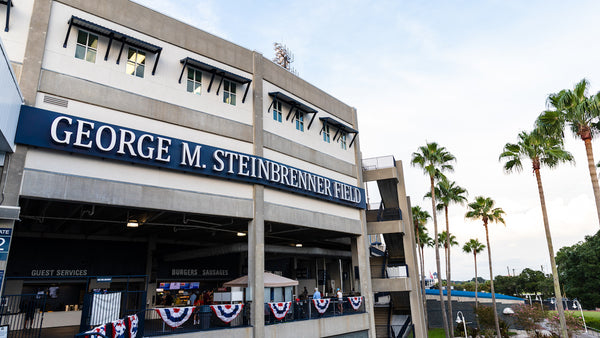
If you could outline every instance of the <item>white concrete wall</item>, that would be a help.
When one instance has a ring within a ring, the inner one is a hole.
[[[10,11],[10,17],[9,32],[4,32],[7,5],[0,5],[0,36],[8,52],[8,57],[12,62],[21,63],[23,62],[25,52],[25,48],[29,31],[29,24],[33,7],[34,0],[12,0],[14,5]]]
[[[59,3],[53,2],[42,68],[85,79],[105,85],[152,98],[247,124],[252,124],[252,89],[250,88],[245,103],[241,103],[246,86],[237,85],[237,102],[235,106],[223,103],[223,87],[217,97],[216,93],[220,78],[216,76],[210,93],[206,92],[211,74],[203,71],[202,86],[202,96],[186,92],[187,70],[183,74],[182,83],[177,82],[182,69],[181,58],[190,57],[247,78],[252,78],[251,74],[236,69],[130,29]],[[109,39],[99,35],[99,44],[95,63],[74,58],[78,28],[72,27],[66,49],[62,47],[68,28],[68,21],[73,15],[163,48],[155,75],[151,74],[156,56],[147,52],[144,77],[140,78],[125,73],[127,58],[127,44],[125,47],[118,66],[116,63],[121,43],[113,40],[108,60],[104,61]]]

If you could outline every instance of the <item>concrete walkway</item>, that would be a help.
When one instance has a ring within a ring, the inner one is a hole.
[[[578,333],[573,336],[575,338],[583,338],[600,337],[600,333],[599,333],[592,331],[588,331],[588,333],[582,332]],[[517,332],[517,335],[510,337],[517,338],[525,338],[529,337],[526,332],[527,331],[521,330],[510,330],[513,332]],[[546,331],[543,331],[543,333],[549,336],[550,336],[550,333]]]

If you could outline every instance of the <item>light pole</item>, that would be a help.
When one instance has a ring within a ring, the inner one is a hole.
[[[573,309],[575,309],[579,308],[584,325],[585,332],[588,333],[587,327],[585,321],[585,320],[582,309],[581,305],[577,299],[573,300]]]
[[[536,300],[539,300],[540,302],[541,309],[543,312],[543,305],[542,298],[538,295],[536,293]]]
[[[550,301],[553,306],[554,306],[554,310],[556,310],[556,299],[555,297],[551,297]]]
[[[461,311],[457,311],[457,316],[456,323],[459,324],[462,322],[463,324],[465,336],[465,338],[467,338],[466,320],[465,319],[463,314]]]

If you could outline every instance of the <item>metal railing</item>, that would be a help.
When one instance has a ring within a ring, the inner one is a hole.
[[[395,167],[395,160],[393,156],[389,155],[390,156],[386,156],[371,158],[364,159],[363,158],[362,163],[363,170],[371,170],[387,168]]]
[[[0,325],[8,325],[10,329],[10,338],[17,338],[40,337],[43,319],[44,309],[46,305],[46,294],[24,294],[22,295],[7,295],[2,297],[0,304]]]
[[[394,265],[371,265],[372,271],[382,271],[381,277],[376,277],[373,274],[373,278],[390,278],[388,279],[397,278],[405,278],[409,277],[408,270],[408,266],[404,264]]]
[[[149,309],[145,311],[144,334],[145,337],[168,335],[207,330],[222,329],[249,326],[250,324],[251,303],[245,303],[239,315],[229,323],[225,323],[218,318],[211,309],[209,305],[196,306],[193,313],[189,319],[179,326],[174,329],[165,323],[155,309]]]
[[[290,309],[284,318],[278,320],[273,314],[267,303],[265,303],[265,325],[278,324],[278,323],[302,320],[317,319],[327,317],[351,315],[365,312],[364,300],[361,304],[358,310],[354,310],[345,296],[341,302],[336,298],[332,298],[326,311],[321,314],[314,305],[312,299],[297,301],[292,301]]]

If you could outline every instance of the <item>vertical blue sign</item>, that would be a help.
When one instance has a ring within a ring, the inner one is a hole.
[[[0,228],[0,260],[7,260],[10,243],[10,241],[12,233],[12,229],[8,228]]]

